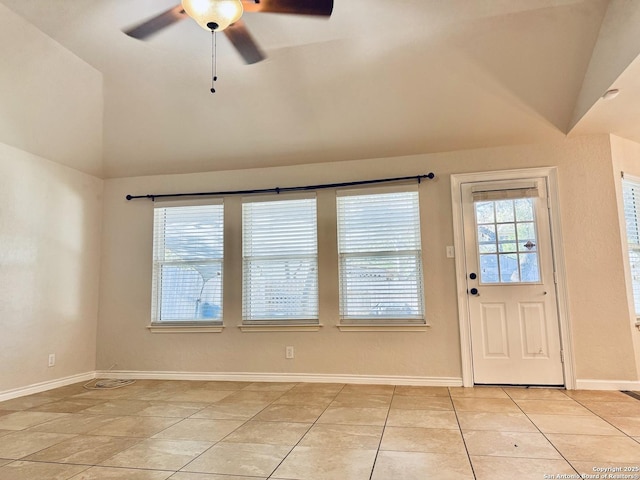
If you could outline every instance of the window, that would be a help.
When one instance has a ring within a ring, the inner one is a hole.
[[[317,231],[316,198],[299,198],[285,199],[248,199],[243,204],[243,324],[294,323],[318,323]]]
[[[623,198],[629,260],[636,317],[640,319],[640,179],[623,179]]]
[[[540,272],[537,245],[538,244],[535,220],[535,197],[529,197],[523,196],[522,198],[496,199],[474,201],[477,235],[478,254],[480,270],[480,284],[511,283],[540,283]]]
[[[409,323],[424,324],[422,268],[418,190],[409,191],[378,190],[365,193],[361,190],[339,192],[337,200],[340,295],[340,314],[342,323]]]
[[[223,247],[223,204],[209,205],[171,206],[157,206],[154,211],[153,285],[152,324],[200,324],[204,323],[221,324],[222,313]]]

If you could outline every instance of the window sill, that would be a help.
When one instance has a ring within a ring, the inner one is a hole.
[[[391,323],[389,324],[379,323],[367,324],[362,323],[358,324],[338,324],[337,327],[342,331],[348,332],[351,331],[387,332],[392,331],[406,332],[419,331],[427,331],[431,326],[427,324],[395,324]]]
[[[207,324],[203,325],[196,325],[192,324],[186,325],[178,325],[174,324],[168,325],[159,325],[155,324],[147,326],[147,329],[152,333],[219,333],[223,331],[224,327],[222,324],[216,325]]]
[[[264,325],[241,325],[238,327],[243,332],[250,332],[254,333],[259,332],[289,332],[312,331],[319,331],[322,326],[321,324],[296,324],[292,325],[282,324],[266,324]]]

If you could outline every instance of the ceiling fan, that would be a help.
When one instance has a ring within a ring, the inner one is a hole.
[[[254,40],[241,18],[243,12],[256,12],[322,16],[329,17],[333,9],[333,0],[182,0],[181,4],[166,11],[132,28],[125,30],[124,33],[136,39],[145,39],[170,25],[188,17],[192,18],[205,30],[213,32],[223,32],[240,54],[248,65],[266,59],[265,55]]]

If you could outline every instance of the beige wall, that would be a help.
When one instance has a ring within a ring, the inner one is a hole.
[[[102,127],[103,109],[102,74],[0,3],[0,142],[94,175],[100,175],[102,171]]]
[[[549,166],[559,167],[560,195],[568,279],[569,301],[577,375],[578,379],[637,380],[637,369],[629,330],[627,300],[621,264],[620,241],[609,137],[593,135],[546,145],[509,147],[341,163],[195,174],[105,180],[101,302],[98,338],[98,368],[143,371],[293,373],[459,378],[461,374],[454,261],[445,257],[445,246],[453,244],[450,180],[451,173]],[[340,332],[337,328],[337,303],[334,196],[330,190],[318,193],[320,241],[319,258],[321,331],[317,332],[242,333],[237,327],[241,321],[240,200],[226,199],[225,330],[218,334],[152,334],[145,328],[150,322],[152,203],[146,200],[126,201],[125,194],[246,189],[326,183],[420,174],[433,171],[438,177],[420,186],[427,318],[431,326],[426,332]],[[293,345],[297,351],[295,360],[284,359],[284,346]]]
[[[95,369],[96,335],[98,303],[98,274],[100,253],[102,180],[93,177],[0,143],[0,333],[0,392],[89,372]],[[50,369],[47,365],[49,353],[56,353],[56,365]]]
[[[620,234],[623,253],[623,268],[627,285],[628,313],[630,336],[633,340],[636,358],[636,364],[640,372],[640,329],[635,326],[636,321],[630,271],[626,251],[627,247],[626,240],[626,227],[624,217],[624,208],[622,196],[622,185],[621,181],[622,173],[640,178],[640,144],[615,136],[611,136],[613,174],[615,181],[615,185],[618,203],[618,211],[620,227]]]
[[[102,181],[81,171],[99,174],[102,168],[102,74],[7,8],[0,3],[0,333],[0,393],[92,371],[95,367],[99,268],[102,210]],[[56,365],[50,369],[47,365],[50,352],[56,354]]]

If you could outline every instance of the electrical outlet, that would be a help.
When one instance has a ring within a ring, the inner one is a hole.
[[[55,354],[51,353],[53,354],[49,354],[48,359],[48,367],[52,367],[55,366],[56,361]]]
[[[449,258],[454,258],[455,256],[455,251],[454,246],[447,246],[446,249],[446,257]]]
[[[294,347],[292,346],[287,346],[285,351],[285,355],[286,359],[293,359],[294,357]]]

